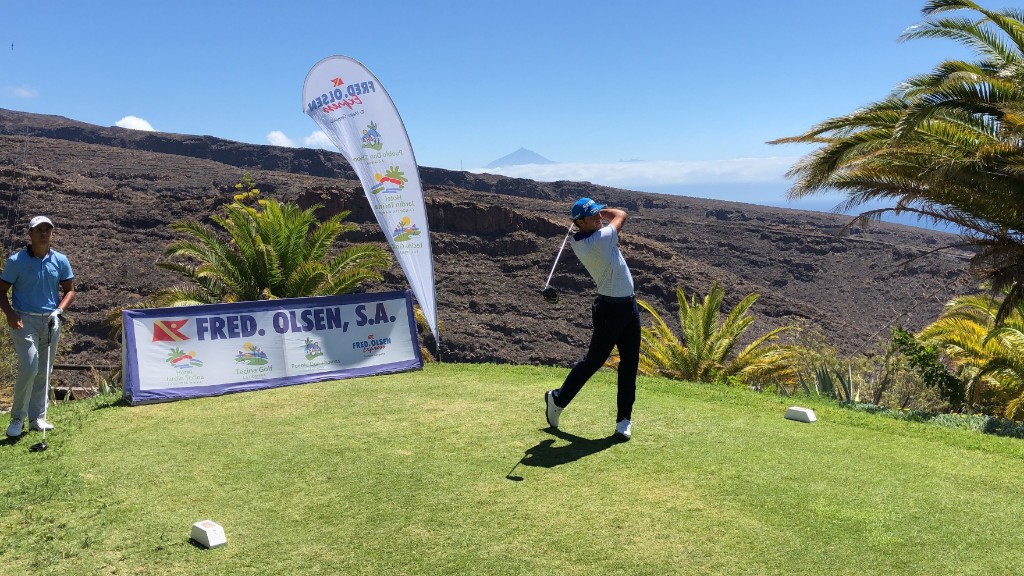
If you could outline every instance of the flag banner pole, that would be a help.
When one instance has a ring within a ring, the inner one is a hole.
[[[303,111],[312,118],[348,161],[358,176],[370,205],[406,277],[415,298],[424,314],[436,342],[440,342],[437,329],[436,299],[429,231],[418,169],[406,129],[391,98],[376,77],[360,62],[345,56],[330,56],[315,64],[307,75],[303,90]]]

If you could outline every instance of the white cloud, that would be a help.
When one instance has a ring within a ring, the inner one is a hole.
[[[8,91],[17,98],[26,99],[33,99],[38,96],[38,92],[33,88],[26,86],[17,86],[6,88],[5,91]]]
[[[282,132],[276,130],[269,133],[266,138],[268,143],[275,146],[287,147],[292,148],[296,147],[295,142]]]
[[[333,144],[327,136],[323,132],[318,130],[318,131],[312,133],[308,136],[304,138],[303,143],[304,147],[311,148],[319,148],[331,150],[335,149]]]
[[[604,163],[573,163],[535,164],[470,170],[477,173],[483,172],[542,181],[572,180],[583,181],[615,187],[634,188],[650,186],[661,186],[726,183],[782,182],[785,173],[799,159],[794,157],[767,157],[701,161],[639,161]]]
[[[303,138],[301,147],[308,148],[318,148],[336,151],[335,147],[328,137],[322,131],[318,130]],[[300,145],[294,140],[281,131],[276,130],[269,133],[266,138],[268,143],[272,145],[286,147],[299,147]]]
[[[130,129],[144,131],[154,131],[154,129],[149,122],[141,118],[130,115],[124,117],[115,123],[115,126]]]

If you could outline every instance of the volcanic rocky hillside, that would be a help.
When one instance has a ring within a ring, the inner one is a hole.
[[[578,196],[589,196],[628,210],[631,216],[621,242],[641,297],[653,303],[667,320],[675,321],[677,288],[704,294],[715,279],[725,286],[728,307],[750,292],[760,293],[755,330],[796,323],[820,326],[830,343],[847,352],[869,348],[893,322],[915,330],[934,318],[948,297],[973,285],[965,273],[968,253],[937,249],[957,240],[949,234],[882,223],[839,235],[849,217],[728,202],[620,190],[576,182],[549,183],[421,167],[432,242],[444,361],[569,365],[578,358],[589,336],[593,283],[568,248],[551,283],[561,292],[561,303],[548,306],[539,295],[568,225],[567,209]],[[206,219],[232,198],[234,186],[248,171],[266,197],[323,206],[324,217],[345,209],[360,229],[341,240],[386,244],[351,169],[340,153],[244,144],[209,137],[134,131],[0,109],[0,214],[6,224],[3,247],[8,253],[27,236],[24,226],[30,215],[47,214],[56,221],[55,246],[71,256],[80,295],[73,309],[72,353],[64,362],[107,364],[117,361],[120,347],[109,341],[101,319],[110,308],[139,301],[178,278],[154,265],[173,236],[166,225],[180,219]],[[408,287],[396,263],[376,291]]]

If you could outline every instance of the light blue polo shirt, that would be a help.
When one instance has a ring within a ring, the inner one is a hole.
[[[618,246],[618,233],[613,226],[607,225],[591,233],[579,232],[573,235],[570,245],[577,256],[597,284],[598,294],[613,297],[626,297],[634,295],[634,286],[631,273]]]
[[[0,279],[12,285],[11,294],[11,303],[14,310],[25,313],[47,314],[56,309],[60,302],[59,283],[73,278],[73,272],[68,257],[52,249],[42,259],[32,257],[28,248],[17,252],[8,259],[0,276]]]

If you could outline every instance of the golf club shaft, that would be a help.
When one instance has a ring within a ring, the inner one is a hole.
[[[547,279],[545,283],[544,289],[547,289],[561,255],[574,225],[571,223],[564,238],[561,246],[557,254],[551,270]]]
[[[51,317],[48,324],[47,345],[46,379],[46,396],[47,404],[51,393],[50,383],[52,372],[52,368],[54,360],[55,349],[52,344],[53,337],[53,333],[59,326],[59,321],[55,317]],[[43,434],[43,442],[45,446],[46,430],[45,425],[42,430]]]
[[[53,343],[53,333],[59,326],[59,322],[56,318],[52,317],[48,321],[47,346],[47,355],[45,368],[46,372],[46,396],[49,397],[50,391],[50,378],[52,370],[54,350],[52,345]],[[44,421],[41,427],[42,433],[42,441],[31,446],[29,451],[36,452],[46,451],[48,447],[46,442],[47,428],[48,425],[41,415],[39,419]]]

